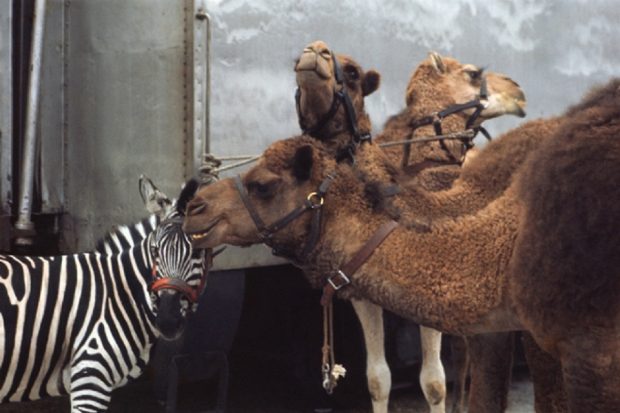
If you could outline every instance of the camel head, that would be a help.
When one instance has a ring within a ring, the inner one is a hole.
[[[334,54],[323,41],[315,41],[304,48],[303,52],[295,64],[296,78],[298,89],[296,98],[299,122],[304,133],[327,142],[333,141],[336,136],[344,132],[351,134],[350,115],[356,127],[361,133],[369,133],[371,129],[370,121],[364,109],[364,97],[369,95],[379,88],[380,76],[378,72],[374,70],[364,71],[358,63],[348,56]],[[355,113],[351,115],[347,113],[347,106],[342,100],[342,92],[346,93],[350,99]]]
[[[302,136],[275,142],[266,150],[255,166],[238,178],[228,178],[200,188],[187,206],[184,231],[190,235],[194,246],[213,246],[223,244],[246,246],[263,242],[275,248],[284,244],[288,250],[291,246],[302,246],[306,243],[313,212],[312,207],[302,211],[289,222],[285,222],[281,226],[276,223],[291,212],[308,205],[317,205],[322,202],[322,196],[314,194],[330,180],[326,171],[335,171],[336,163],[320,142],[306,136]],[[273,231],[262,231],[256,218]],[[267,237],[265,232],[272,232]]]
[[[451,57],[444,57],[435,52],[430,52],[428,57],[416,68],[408,84],[406,95],[406,102],[409,107],[421,107],[427,114],[445,109],[452,105],[461,104],[478,99],[485,105],[476,122],[473,126],[477,126],[484,120],[508,114],[525,117],[526,97],[518,84],[506,75],[485,71],[481,68],[471,64],[463,64]],[[468,117],[474,112],[473,108],[462,112],[462,116]],[[486,88],[486,100],[483,94]]]

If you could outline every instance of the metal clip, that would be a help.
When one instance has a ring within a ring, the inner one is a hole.
[[[322,385],[324,389],[328,394],[332,394],[333,390],[333,387],[330,372],[330,367],[328,363],[324,363],[322,368],[323,378]]]
[[[350,280],[345,273],[340,270],[337,270],[336,274],[335,274],[327,279],[328,283],[337,291],[351,282]],[[337,276],[340,276],[340,281],[338,282],[335,281]]]
[[[307,196],[307,200],[310,204],[310,209],[314,209],[318,208],[322,206],[324,202],[324,198],[317,192],[312,192]]]

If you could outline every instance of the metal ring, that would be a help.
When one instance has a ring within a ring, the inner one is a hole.
[[[307,199],[310,203],[312,208],[316,208],[322,206],[324,202],[324,198],[316,192],[311,192],[307,197]],[[317,202],[313,201],[314,198],[318,198]]]

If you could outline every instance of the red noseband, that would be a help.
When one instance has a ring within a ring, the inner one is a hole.
[[[171,289],[179,292],[186,296],[192,303],[197,303],[205,287],[208,270],[202,274],[200,283],[198,287],[193,287],[181,279],[175,278],[159,278],[154,281],[153,282],[150,287],[151,291],[156,292],[165,289]],[[153,267],[153,276],[156,276],[157,271],[156,264]]]

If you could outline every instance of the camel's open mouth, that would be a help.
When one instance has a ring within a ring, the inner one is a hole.
[[[221,218],[216,218],[207,225],[206,228],[200,231],[190,232],[188,232],[188,235],[192,241],[192,243],[196,243],[201,241],[205,239],[210,233],[213,228],[219,223],[220,219]]]

